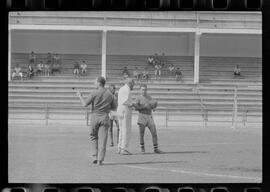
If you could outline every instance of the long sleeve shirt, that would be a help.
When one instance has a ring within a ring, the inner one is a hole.
[[[155,108],[151,107],[150,103],[153,101],[154,101],[150,95],[146,95],[146,96],[141,95],[139,96],[135,99],[135,109],[139,111],[139,113],[141,113],[151,115],[152,113],[152,109],[153,109]]]
[[[118,106],[125,105],[129,105],[127,106],[131,105],[131,92],[130,87],[126,84],[120,88],[118,94]]]
[[[111,110],[115,110],[116,108],[116,104],[114,100],[113,96],[107,89],[103,88],[98,88],[100,89],[96,90],[90,94],[86,101],[86,106],[92,104],[92,112],[98,114],[108,114]]]

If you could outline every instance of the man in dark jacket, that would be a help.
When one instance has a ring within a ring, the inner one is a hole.
[[[102,165],[105,157],[107,140],[108,130],[110,126],[109,112],[116,109],[116,106],[114,98],[110,91],[104,88],[106,82],[104,77],[98,77],[95,82],[96,88],[85,101],[82,95],[79,91],[77,93],[83,106],[86,107],[91,104],[92,106],[92,114],[90,120],[91,121],[90,128],[90,137],[91,155],[93,159],[94,164]],[[100,146],[98,146],[98,141],[100,142]]]

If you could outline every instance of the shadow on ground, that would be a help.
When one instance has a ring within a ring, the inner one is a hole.
[[[163,164],[178,163],[184,163],[187,161],[147,161],[143,162],[130,162],[120,163],[122,162],[115,163],[111,163],[107,162],[109,163],[104,163],[104,165],[138,165],[143,164],[141,165],[146,164]]]
[[[198,153],[201,154],[208,153],[208,151],[162,151],[164,152],[156,155],[174,154],[194,154]],[[143,153],[131,153],[134,155],[148,155],[152,154],[151,155],[156,154],[153,152],[147,152]]]

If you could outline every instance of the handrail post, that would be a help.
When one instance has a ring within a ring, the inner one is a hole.
[[[166,120],[165,121],[165,126],[167,130],[168,125],[168,121],[167,123],[168,119],[168,109],[166,108],[165,116]]]
[[[49,114],[49,108],[47,103],[46,105],[45,114],[45,118],[46,126],[48,126]]]
[[[204,128],[207,128],[208,114],[208,112],[206,108],[203,108],[203,116],[204,124]]]
[[[88,108],[86,108],[86,124],[88,127],[89,123],[88,124],[89,121],[89,115]]]
[[[243,123],[243,125],[246,129],[247,117],[248,110],[244,109],[243,111],[243,115],[242,119]]]
[[[238,101],[237,94],[237,84],[234,89],[234,100],[233,111],[232,124],[232,128],[236,128],[237,127],[237,123],[238,109],[238,103],[237,99]]]

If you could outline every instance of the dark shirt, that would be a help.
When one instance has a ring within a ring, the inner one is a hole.
[[[152,99],[150,95],[146,95],[146,96],[141,95],[139,96],[135,99],[135,104],[136,102],[135,107],[137,111],[138,109],[139,113],[147,114],[151,115],[152,113],[152,109],[153,109],[150,105],[150,101],[152,101]]]
[[[175,73],[177,75],[182,75],[181,71],[180,70],[176,70]]]
[[[80,67],[78,63],[75,63],[74,65],[74,69],[79,69]]]
[[[114,101],[117,109],[118,103],[118,93],[117,92],[113,95],[114,99]]]
[[[86,102],[87,106],[91,104],[92,104],[92,111],[93,113],[102,115],[107,114],[112,110],[115,110],[116,108],[116,104],[114,100],[114,96],[110,93],[110,91],[104,88],[99,88],[91,93]]]

